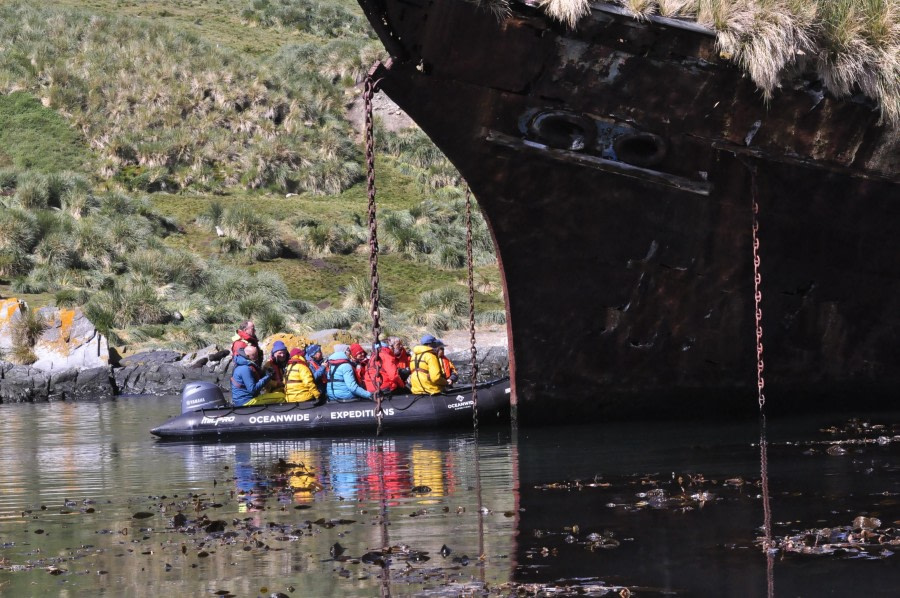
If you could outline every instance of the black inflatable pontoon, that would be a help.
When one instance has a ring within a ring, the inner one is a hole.
[[[246,407],[231,407],[226,404],[221,390],[214,384],[203,382],[194,382],[186,385],[182,393],[182,414],[151,430],[152,434],[162,438],[208,438],[242,436],[287,436],[300,437],[326,433],[342,433],[346,431],[375,430],[375,405],[373,401],[331,402],[318,406],[311,403],[284,403]],[[384,400],[382,404],[384,411],[383,430],[417,429],[458,425],[473,425],[473,404],[471,387],[460,387],[456,391],[438,395],[397,395]],[[479,423],[493,423],[509,418],[510,381],[508,377],[495,381],[479,384],[477,396]]]

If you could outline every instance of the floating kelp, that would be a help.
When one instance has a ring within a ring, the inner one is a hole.
[[[610,495],[611,500],[605,504],[609,508],[622,508],[628,510],[651,508],[652,509],[668,509],[684,512],[703,507],[708,503],[732,497],[736,498],[745,497],[742,490],[744,486],[758,486],[758,481],[750,482],[739,476],[723,480],[707,479],[703,473],[672,474],[668,477],[657,474],[650,474],[627,476],[596,476],[590,481],[576,480],[556,482],[535,486],[538,490],[593,491]]]
[[[775,538],[775,549],[788,553],[823,556],[836,556],[848,558],[883,559],[894,555],[900,544],[900,528],[896,527],[900,522],[895,522],[893,527],[882,527],[882,521],[875,517],[857,516],[850,525],[822,528],[808,529],[792,535]],[[759,538],[757,544],[762,545],[763,539]]]

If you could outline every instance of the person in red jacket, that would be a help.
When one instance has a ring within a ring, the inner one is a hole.
[[[368,356],[365,350],[357,343],[355,343],[350,345],[348,352],[351,358],[354,373],[357,383],[361,386],[365,386],[365,374],[368,361]]]
[[[405,390],[406,386],[399,369],[397,365],[398,362],[394,347],[389,345],[382,345],[378,350],[380,372],[376,370],[376,360],[374,356],[370,358],[365,375],[365,383],[367,390],[374,393],[377,387],[376,380],[377,375],[380,374],[381,384],[381,389],[383,393],[398,393]]]
[[[236,336],[232,340],[231,353],[232,357],[237,356],[239,351],[249,346],[254,346],[257,350],[258,359],[257,366],[261,365],[262,353],[259,346],[259,342],[255,334],[255,326],[253,322],[248,320],[241,323],[236,332]]]
[[[411,370],[411,358],[401,339],[397,337],[393,337],[389,339],[389,344],[392,349],[397,361],[397,365],[398,369]]]

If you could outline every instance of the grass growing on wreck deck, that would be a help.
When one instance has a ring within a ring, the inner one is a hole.
[[[692,19],[715,30],[720,50],[745,70],[769,99],[789,69],[796,68],[816,71],[830,91],[839,97],[850,95],[858,89],[878,103],[884,119],[893,126],[900,126],[900,0],[620,0],[612,3],[622,6],[639,20],[657,14],[668,17]],[[542,4],[549,15],[573,27],[590,12],[590,0],[543,0]]]

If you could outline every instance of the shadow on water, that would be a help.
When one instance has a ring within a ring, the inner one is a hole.
[[[821,415],[768,422],[768,475],[772,517],[772,588],[767,587],[758,426],[754,424],[626,423],[544,429],[486,429],[480,433],[438,432],[386,437],[286,439],[253,442],[163,443],[152,440],[146,431],[176,407],[174,400],[127,399],[103,404],[8,405],[0,407],[0,469],[0,594],[29,595],[82,591],[97,595],[414,595],[645,595],[812,596],[835,594],[893,595],[900,580],[894,552],[900,545],[900,435],[895,414],[872,414],[857,422]]]

